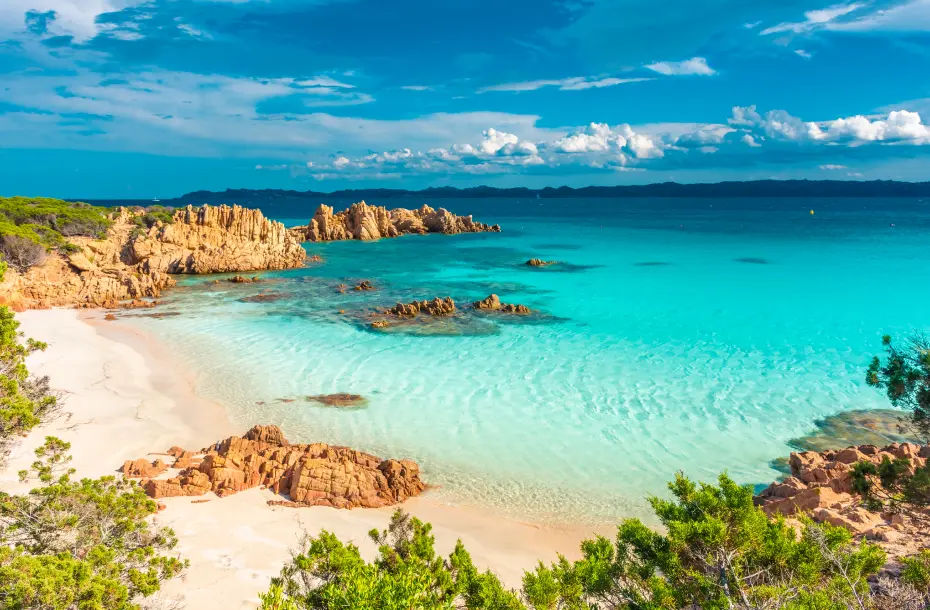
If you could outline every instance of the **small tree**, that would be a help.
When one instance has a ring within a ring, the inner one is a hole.
[[[73,470],[67,468],[69,444],[50,436],[36,452],[37,460],[30,470],[19,473],[22,480],[38,480],[39,486],[24,495],[0,494],[0,600],[4,608],[29,608],[59,610],[136,610],[140,608],[138,600],[152,595],[160,589],[161,582],[180,573],[187,562],[165,554],[177,544],[172,530],[151,525],[149,517],[157,511],[157,506],[135,482],[110,476],[72,481]]]
[[[0,252],[8,262],[12,266],[19,272],[24,273],[34,266],[41,264],[47,257],[47,250],[44,245],[30,238],[12,234],[0,235]]]
[[[22,335],[19,331],[19,324],[15,319],[13,312],[6,307],[0,307],[0,463],[5,455],[9,442],[17,436],[27,432],[40,423],[54,417],[58,409],[57,397],[50,391],[48,377],[31,376],[25,365],[25,359],[30,353],[46,349],[46,344],[32,339],[22,340]]]
[[[909,458],[897,458],[892,460],[885,456],[880,464],[864,461],[855,464],[851,475],[853,490],[862,497],[866,507],[871,510],[905,514],[911,518],[930,526],[930,463],[930,459],[921,466],[916,466]]]
[[[906,408],[910,411],[910,420],[916,434],[926,443],[930,443],[930,341],[921,335],[916,335],[910,339],[902,349],[894,345],[890,336],[886,335],[881,339],[886,352],[886,359],[884,363],[878,356],[874,357],[867,371],[866,380],[868,385],[885,389],[888,397],[894,406]]]

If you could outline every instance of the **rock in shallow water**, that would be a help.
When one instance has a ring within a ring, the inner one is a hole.
[[[368,401],[364,396],[347,393],[333,393],[335,394],[315,395],[306,396],[306,400],[313,402],[317,402],[328,406],[341,407],[361,407],[366,405]]]
[[[485,298],[474,303],[473,307],[478,310],[495,311],[503,313],[509,313],[525,315],[531,313],[530,309],[524,305],[520,304],[512,304],[502,303],[497,294],[492,294]]]
[[[441,298],[437,297],[431,300],[415,301],[406,304],[402,303],[398,303],[392,308],[387,309],[384,313],[400,317],[415,317],[420,314],[435,316],[450,316],[454,314],[456,310],[455,302],[451,297]]]
[[[882,446],[897,442],[916,442],[917,438],[909,429],[906,413],[889,409],[879,410],[852,410],[829,416],[815,423],[816,430],[809,435],[789,441],[791,447],[804,451],[825,451],[831,449],[840,449],[851,446],[869,444]]]
[[[537,258],[533,258],[524,263],[528,266],[535,267],[542,267],[554,265],[559,264],[559,261],[545,261],[541,259]]]

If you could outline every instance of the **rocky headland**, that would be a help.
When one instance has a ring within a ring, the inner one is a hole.
[[[390,210],[382,206],[372,206],[362,201],[351,205],[347,210],[335,213],[333,207],[321,204],[307,226],[298,227],[290,229],[291,234],[301,241],[315,242],[349,240],[372,240],[410,234],[422,234],[431,233],[452,234],[486,232],[500,232],[500,226],[481,223],[473,220],[471,216],[458,216],[443,208],[435,209],[425,205],[415,210],[397,208]]]
[[[306,255],[298,240],[280,223],[266,219],[259,210],[226,205],[215,207],[187,208],[175,211],[171,222],[157,222],[148,228],[137,221],[145,212],[121,208],[110,216],[111,223],[104,238],[70,237],[70,253],[50,253],[42,263],[22,272],[9,269],[0,288],[0,302],[18,311],[56,306],[117,307],[121,301],[158,297],[164,289],[175,284],[170,274],[190,274],[251,271],[292,268],[302,265]]]
[[[853,490],[852,471],[857,462],[865,461],[879,464],[885,459],[892,461],[902,458],[908,459],[911,474],[930,458],[930,446],[911,443],[893,443],[887,446],[861,445],[838,450],[794,452],[789,457],[790,476],[769,486],[756,497],[756,504],[771,516],[782,515],[790,518],[806,514],[816,522],[845,527],[856,537],[873,540],[881,544],[892,558],[912,554],[915,550],[930,545],[930,515],[924,520],[917,520],[904,513],[877,512],[868,510]]]
[[[173,460],[171,465],[160,459],[153,462],[143,459],[125,462],[121,470],[125,476],[142,479],[141,484],[149,497],[200,496],[212,491],[221,498],[254,487],[266,488],[284,496],[281,500],[271,500],[269,504],[295,507],[310,506],[326,506],[338,508],[375,508],[397,504],[423,491],[427,486],[420,480],[418,464],[408,460],[383,459],[348,448],[319,443],[307,444],[290,444],[278,427],[256,425],[241,437],[233,436],[197,452],[172,447],[166,454]],[[170,468],[181,469],[177,476],[155,479]]]

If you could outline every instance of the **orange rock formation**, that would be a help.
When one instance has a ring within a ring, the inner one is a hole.
[[[158,223],[145,231],[133,221],[141,213],[122,208],[115,214],[106,238],[101,240],[84,237],[70,238],[80,250],[66,256],[55,254],[23,274],[10,269],[0,287],[0,302],[19,310],[68,305],[88,307],[113,307],[123,300],[156,297],[175,282],[169,274],[249,271],[298,267],[304,262],[305,253],[298,240],[287,231],[283,224],[266,219],[259,210],[225,206],[176,210],[172,224]]]
[[[367,507],[373,508],[397,504],[425,490],[425,484],[420,480],[418,464],[408,460],[386,460],[348,448],[319,443],[309,444],[290,444],[278,427],[256,425],[242,437],[231,437],[202,451],[202,457],[177,447],[170,449],[168,454],[176,457],[175,466],[184,468],[177,476],[166,479],[148,478],[148,466],[130,460],[123,467],[123,472],[130,476],[144,477],[143,486],[147,494],[154,498],[177,496],[199,496],[211,491],[221,497],[254,487],[266,487],[288,498],[268,503],[292,506],[329,506],[339,508]],[[151,470],[159,469],[153,462]]]
[[[346,210],[336,213],[331,206],[321,205],[307,226],[291,229],[292,233],[302,241],[371,240],[409,234],[441,233],[450,234],[481,232],[500,232],[500,225],[489,225],[474,221],[471,216],[458,216],[443,208],[437,210],[425,205],[416,210],[398,208],[391,210],[381,206],[370,206],[363,201],[353,204]]]

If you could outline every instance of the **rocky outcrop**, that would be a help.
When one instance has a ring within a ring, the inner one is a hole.
[[[478,310],[495,311],[503,313],[508,313],[524,315],[529,314],[532,312],[529,308],[521,304],[512,304],[502,303],[497,294],[492,294],[484,299],[473,303],[473,307]]]
[[[559,264],[559,261],[547,261],[537,258],[533,258],[524,263],[528,266],[535,267],[542,267],[554,265]]]
[[[216,207],[206,206],[196,209],[190,206],[175,213],[174,223],[157,225],[129,244],[133,260],[145,270],[176,274],[192,274],[282,269],[299,267],[307,256],[298,240],[288,232],[282,223],[266,219],[260,210],[225,205]]]
[[[914,523],[904,515],[873,512],[866,509],[859,498],[853,494],[851,474],[855,464],[863,460],[879,464],[884,459],[908,458],[912,471],[923,465],[930,456],[930,447],[909,443],[894,443],[881,448],[874,445],[861,445],[839,450],[797,452],[791,454],[789,461],[791,476],[768,487],[754,499],[769,515],[782,515],[790,517],[800,513],[808,514],[815,522],[825,522],[846,528],[855,535],[879,541],[893,557],[912,552],[912,546],[930,543],[930,534],[922,524]]]
[[[141,483],[147,494],[154,498],[177,496],[200,496],[212,491],[221,497],[254,487],[267,488],[288,498],[270,501],[269,504],[292,506],[327,506],[339,508],[375,508],[399,503],[423,491],[426,485],[420,480],[418,464],[408,460],[386,460],[344,447],[331,446],[323,443],[305,444],[290,444],[277,426],[255,426],[242,437],[231,437],[203,450],[200,457],[175,446],[169,452],[183,468],[177,476],[166,479],[148,478]]]
[[[354,288],[355,291],[370,291],[375,290],[374,285],[368,280],[363,280],[356,284]]]
[[[393,307],[385,310],[385,314],[401,317],[413,318],[420,314],[436,316],[450,316],[454,314],[456,310],[455,303],[451,297],[441,298],[437,297],[431,300],[415,301],[406,304],[402,303],[398,303]]]
[[[291,233],[302,241],[370,240],[394,237],[406,234],[419,234],[434,233],[451,234],[485,232],[500,232],[500,225],[489,225],[474,221],[471,216],[458,216],[443,208],[437,210],[425,205],[416,210],[398,208],[391,210],[381,206],[370,206],[363,201],[351,205],[347,210],[335,213],[333,207],[321,204],[307,226],[291,229]]]
[[[81,237],[70,238],[76,251],[65,256],[58,254],[48,256],[44,262],[23,274],[9,269],[0,288],[0,304],[9,305],[18,310],[70,305],[89,307],[111,307],[123,300],[158,297],[164,289],[175,284],[170,274],[185,273],[237,272],[296,267],[304,263],[305,253],[298,240],[287,231],[283,224],[265,219],[259,210],[251,210],[235,206],[204,207],[197,209],[191,207],[175,212],[173,223],[165,224],[159,222],[147,229],[135,222],[142,212],[122,208],[111,217],[113,222],[104,240]]]

